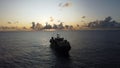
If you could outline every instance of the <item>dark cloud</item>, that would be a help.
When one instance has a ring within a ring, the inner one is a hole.
[[[41,30],[43,28],[42,24],[38,23],[37,23],[35,27],[35,30]]]
[[[37,24],[34,22],[32,22],[32,24],[31,28],[35,30],[39,30],[43,29],[43,28],[42,24],[38,23]]]
[[[41,25],[43,24],[37,23],[37,24],[34,22],[30,23],[32,24],[31,28],[34,30],[39,30],[37,31],[44,29],[69,29],[69,30],[73,29],[73,26],[71,25],[66,25],[64,26],[63,24],[64,22],[59,21],[59,24],[56,24],[50,25],[47,21],[45,26]],[[25,28],[24,27],[24,29],[25,29]]]
[[[103,20],[101,20],[97,21],[99,20],[88,23],[88,27],[103,28],[118,28],[119,27],[120,29],[120,23],[116,22],[118,21],[112,20],[112,17],[109,16],[107,17]]]
[[[19,28],[15,27],[5,26],[0,26],[0,29],[4,30],[15,29],[17,30]]]
[[[78,25],[77,23],[77,27],[80,27],[79,23]]]
[[[13,24],[10,22],[8,22],[8,24]]]
[[[84,19],[87,17],[85,16],[80,17]]]
[[[18,24],[20,22],[16,21],[14,22],[6,22],[9,24]]]
[[[32,24],[31,28],[34,29],[35,29],[36,24],[34,23],[36,22],[32,22]]]
[[[70,6],[70,2],[69,4],[68,2],[64,4],[63,7],[69,7]]]
[[[52,25],[51,25],[46,22],[46,26],[45,24],[44,29],[52,29]]]
[[[73,26],[71,25],[65,25],[64,28],[69,30],[73,29]]]
[[[62,8],[67,7],[71,7],[72,6],[72,2],[68,1],[70,2],[61,3],[60,2],[58,6],[60,7],[64,7]]]

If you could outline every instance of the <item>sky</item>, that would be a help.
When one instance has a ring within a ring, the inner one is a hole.
[[[0,26],[31,26],[31,23],[34,22],[38,22],[43,25],[47,22],[50,24],[59,24],[60,22],[64,22],[64,24],[73,25],[77,24],[81,24],[96,20],[100,20],[106,18],[104,17],[110,16],[115,20],[120,22],[120,7],[119,9],[120,4],[120,0],[0,0]]]

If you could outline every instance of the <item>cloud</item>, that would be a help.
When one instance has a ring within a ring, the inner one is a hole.
[[[65,7],[71,7],[72,6],[72,2],[68,1],[70,2],[58,3],[60,4],[57,6],[62,7],[64,8]]]
[[[51,23],[52,21],[53,23],[54,19],[51,15],[50,20]]]
[[[120,23],[116,22],[118,21],[112,20],[112,17],[109,16],[107,17],[103,20],[101,20],[97,21],[99,20],[88,23],[88,27],[103,28],[113,28],[120,27]]]
[[[63,4],[63,7],[67,7],[71,6],[71,3],[67,2],[68,3]]]
[[[86,22],[82,20],[81,20],[81,22]]]
[[[57,6],[61,7],[62,5],[62,3],[58,3],[60,4]]]
[[[20,22],[16,21],[14,22],[6,22],[9,24],[18,24]]]
[[[17,24],[20,22],[16,21],[13,23]]]
[[[8,22],[8,24],[13,24],[10,22]]]
[[[84,19],[87,17],[85,16],[80,17]]]

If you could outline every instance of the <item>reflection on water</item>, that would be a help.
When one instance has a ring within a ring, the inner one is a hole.
[[[54,64],[53,68],[73,68],[72,64],[72,60],[71,59],[70,54],[62,54],[58,53],[53,50],[51,50],[53,54],[55,57],[55,66]]]
[[[57,55],[56,60],[56,62],[53,68],[74,68],[72,64],[72,61],[70,57],[58,57]]]
[[[59,31],[60,34],[62,34],[62,37],[66,37],[64,38],[71,42],[70,43],[72,48],[68,57],[64,56],[61,56],[52,51],[50,47],[49,46],[49,39],[57,33],[59,32],[47,32],[41,31],[39,32],[0,32],[0,68],[119,68],[120,66],[120,31]]]

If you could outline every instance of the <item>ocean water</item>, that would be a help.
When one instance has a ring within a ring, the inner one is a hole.
[[[0,32],[0,68],[120,68],[120,31],[118,30],[83,30],[79,31],[52,31],[54,32],[41,31],[21,32],[17,31],[11,32]],[[61,56],[57,56],[52,50],[49,45],[50,45],[49,40],[51,37],[56,35],[56,33],[60,33],[59,34],[70,42],[72,48],[69,53],[70,56],[68,57]]]

